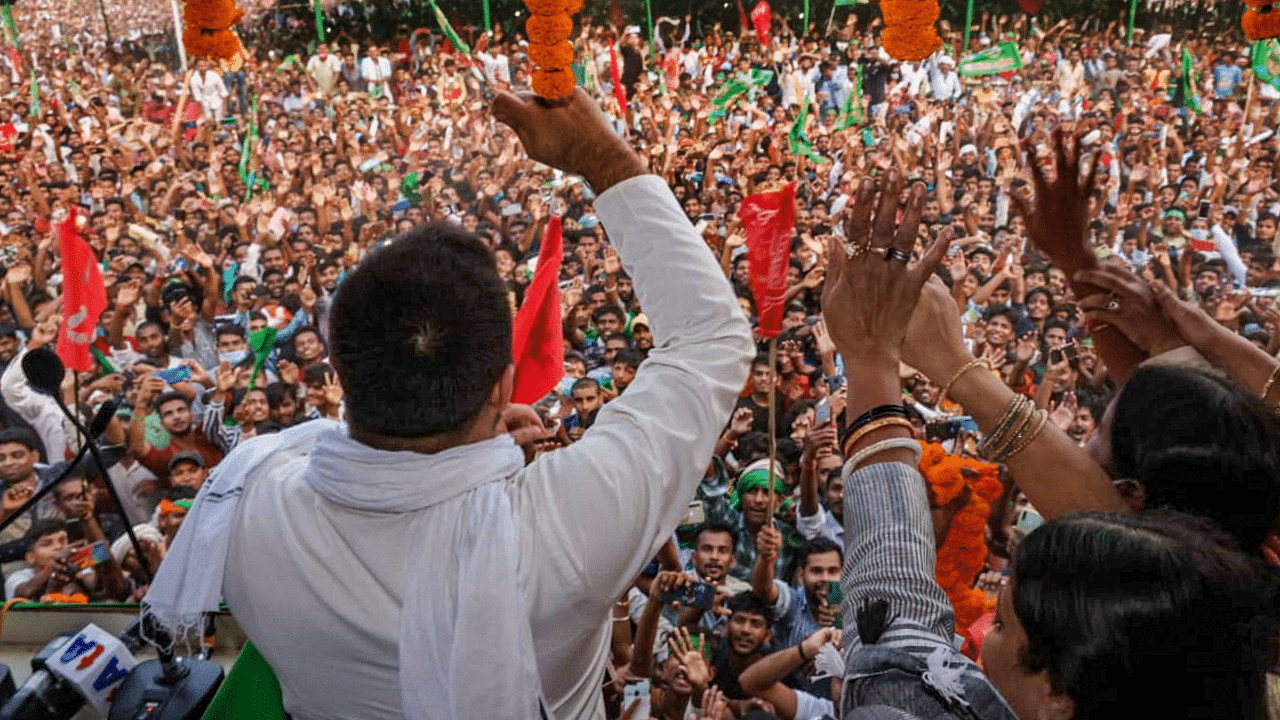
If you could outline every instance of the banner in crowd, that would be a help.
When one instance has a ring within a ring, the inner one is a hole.
[[[811,104],[810,97],[806,94],[803,99],[800,111],[789,132],[788,137],[791,154],[806,157],[816,164],[823,164],[827,160],[813,150],[812,143],[804,132],[804,127],[807,121]]]
[[[1003,73],[1018,70],[1024,66],[1017,45],[1012,42],[1002,42],[997,45],[983,51],[964,57],[959,64],[958,73],[964,77],[970,77]]]
[[[563,254],[561,217],[552,215],[542,241],[534,274],[526,291],[525,298],[513,320],[513,361],[516,365],[512,402],[519,404],[533,404],[552,390],[564,375],[564,347],[560,288],[558,284]]]
[[[780,190],[755,194],[742,200],[738,213],[746,234],[752,289],[756,304],[760,335],[768,340],[778,336],[781,330],[794,220],[796,184],[790,183]]]
[[[61,253],[63,261],[64,321],[59,334],[56,351],[66,367],[80,371],[93,371],[94,361],[90,348],[96,337],[97,321],[107,306],[105,287],[95,254],[80,232],[77,212],[73,209],[59,227]]]
[[[769,32],[771,24],[772,14],[771,6],[766,0],[762,0],[751,10],[751,20],[761,44],[765,46],[769,45]]]
[[[1269,84],[1274,88],[1280,91],[1280,41],[1273,39],[1253,43],[1251,50],[1251,63],[1255,76],[1261,81]]]
[[[1199,114],[1203,114],[1203,107],[1196,86],[1194,67],[1194,60],[1188,48],[1185,45],[1182,49],[1181,82],[1184,106]]]

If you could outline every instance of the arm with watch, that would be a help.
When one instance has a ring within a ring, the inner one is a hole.
[[[738,678],[738,682],[743,691],[772,705],[780,719],[791,720],[797,717],[799,692],[783,683],[796,671],[804,667],[814,660],[822,647],[829,643],[839,645],[842,630],[825,626],[811,634],[799,644],[775,651],[747,667]]]

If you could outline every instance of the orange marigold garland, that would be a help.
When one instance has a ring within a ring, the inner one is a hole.
[[[893,59],[901,61],[918,61],[927,58],[941,47],[942,42],[934,26],[940,16],[940,10],[937,0],[882,0],[881,5],[885,26],[882,35],[883,48]]]
[[[571,94],[576,86],[576,78],[573,72],[574,49],[569,41],[573,30],[573,20],[571,16],[582,8],[582,0],[524,0],[531,14],[525,26],[530,43],[528,53],[530,61],[535,67],[532,79],[533,90],[539,96],[548,99],[562,98]]]
[[[1275,6],[1274,0],[1246,0],[1247,7],[1241,19],[1241,26],[1248,41],[1256,41],[1280,37],[1280,9]]]
[[[935,577],[953,605],[957,628],[961,633],[982,616],[995,608],[983,592],[971,587],[984,566],[988,552],[986,544],[986,527],[992,504],[1002,496],[1003,490],[997,466],[946,454],[940,445],[925,444],[920,470],[929,488],[931,501],[938,505],[945,505],[953,500],[968,486],[972,491],[968,502],[953,518],[945,541],[937,553]],[[967,468],[976,478],[966,479],[964,472]]]
[[[215,59],[228,71],[238,70],[248,54],[238,36],[231,28],[243,19],[244,11],[236,7],[235,0],[185,0],[183,15],[184,24],[183,43],[188,54],[193,57]]]

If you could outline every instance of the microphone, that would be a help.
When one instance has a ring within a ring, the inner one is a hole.
[[[66,369],[60,357],[53,351],[46,348],[38,348],[27,353],[22,360],[22,369],[29,384],[37,391],[53,398],[61,410],[86,439],[76,458],[59,479],[47,487],[46,491],[63,481],[70,472],[83,458],[87,449],[105,476],[108,466],[103,460],[95,437],[104,431],[119,404],[109,401],[99,408],[87,430],[78,417],[65,404],[61,395],[61,383]],[[125,520],[125,531],[135,552],[147,583],[151,582],[154,574],[149,561],[134,532],[118,492],[110,478],[105,478],[104,484],[118,512]],[[31,498],[9,520],[16,518],[43,495],[44,490]],[[0,522],[0,531],[6,525]]]
[[[117,638],[91,623],[76,634],[62,633],[46,644],[31,660],[32,675],[0,708],[0,720],[68,720],[78,713],[87,700],[103,714],[107,711],[111,697],[125,680],[130,671],[137,663],[132,654],[142,646],[139,620]]]

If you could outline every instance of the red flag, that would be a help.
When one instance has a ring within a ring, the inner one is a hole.
[[[564,348],[559,280],[563,249],[560,216],[551,216],[543,239],[534,276],[526,291],[524,300],[513,321],[513,356],[516,365],[512,403],[532,404],[548,394],[564,375]]]
[[[614,93],[620,107],[620,111],[624,117],[628,114],[628,105],[625,90],[622,85],[620,68],[615,45],[610,46],[611,77]]]
[[[74,207],[59,227],[61,252],[63,263],[64,320],[59,335],[56,350],[66,367],[82,371],[90,371],[95,367],[90,348],[97,335],[96,330],[98,319],[107,306],[104,283],[94,252],[80,233],[77,223],[78,213]]]
[[[780,334],[785,297],[793,227],[796,184],[791,182],[781,190],[753,195],[742,200],[738,213],[746,233],[753,294],[756,302],[760,334],[768,340]]]
[[[11,122],[0,124],[0,151],[9,152],[13,150],[13,139],[18,133],[15,124]]]
[[[762,0],[751,10],[751,19],[755,28],[761,44],[767,46],[769,43],[769,33],[771,22],[771,7],[766,0]]]

